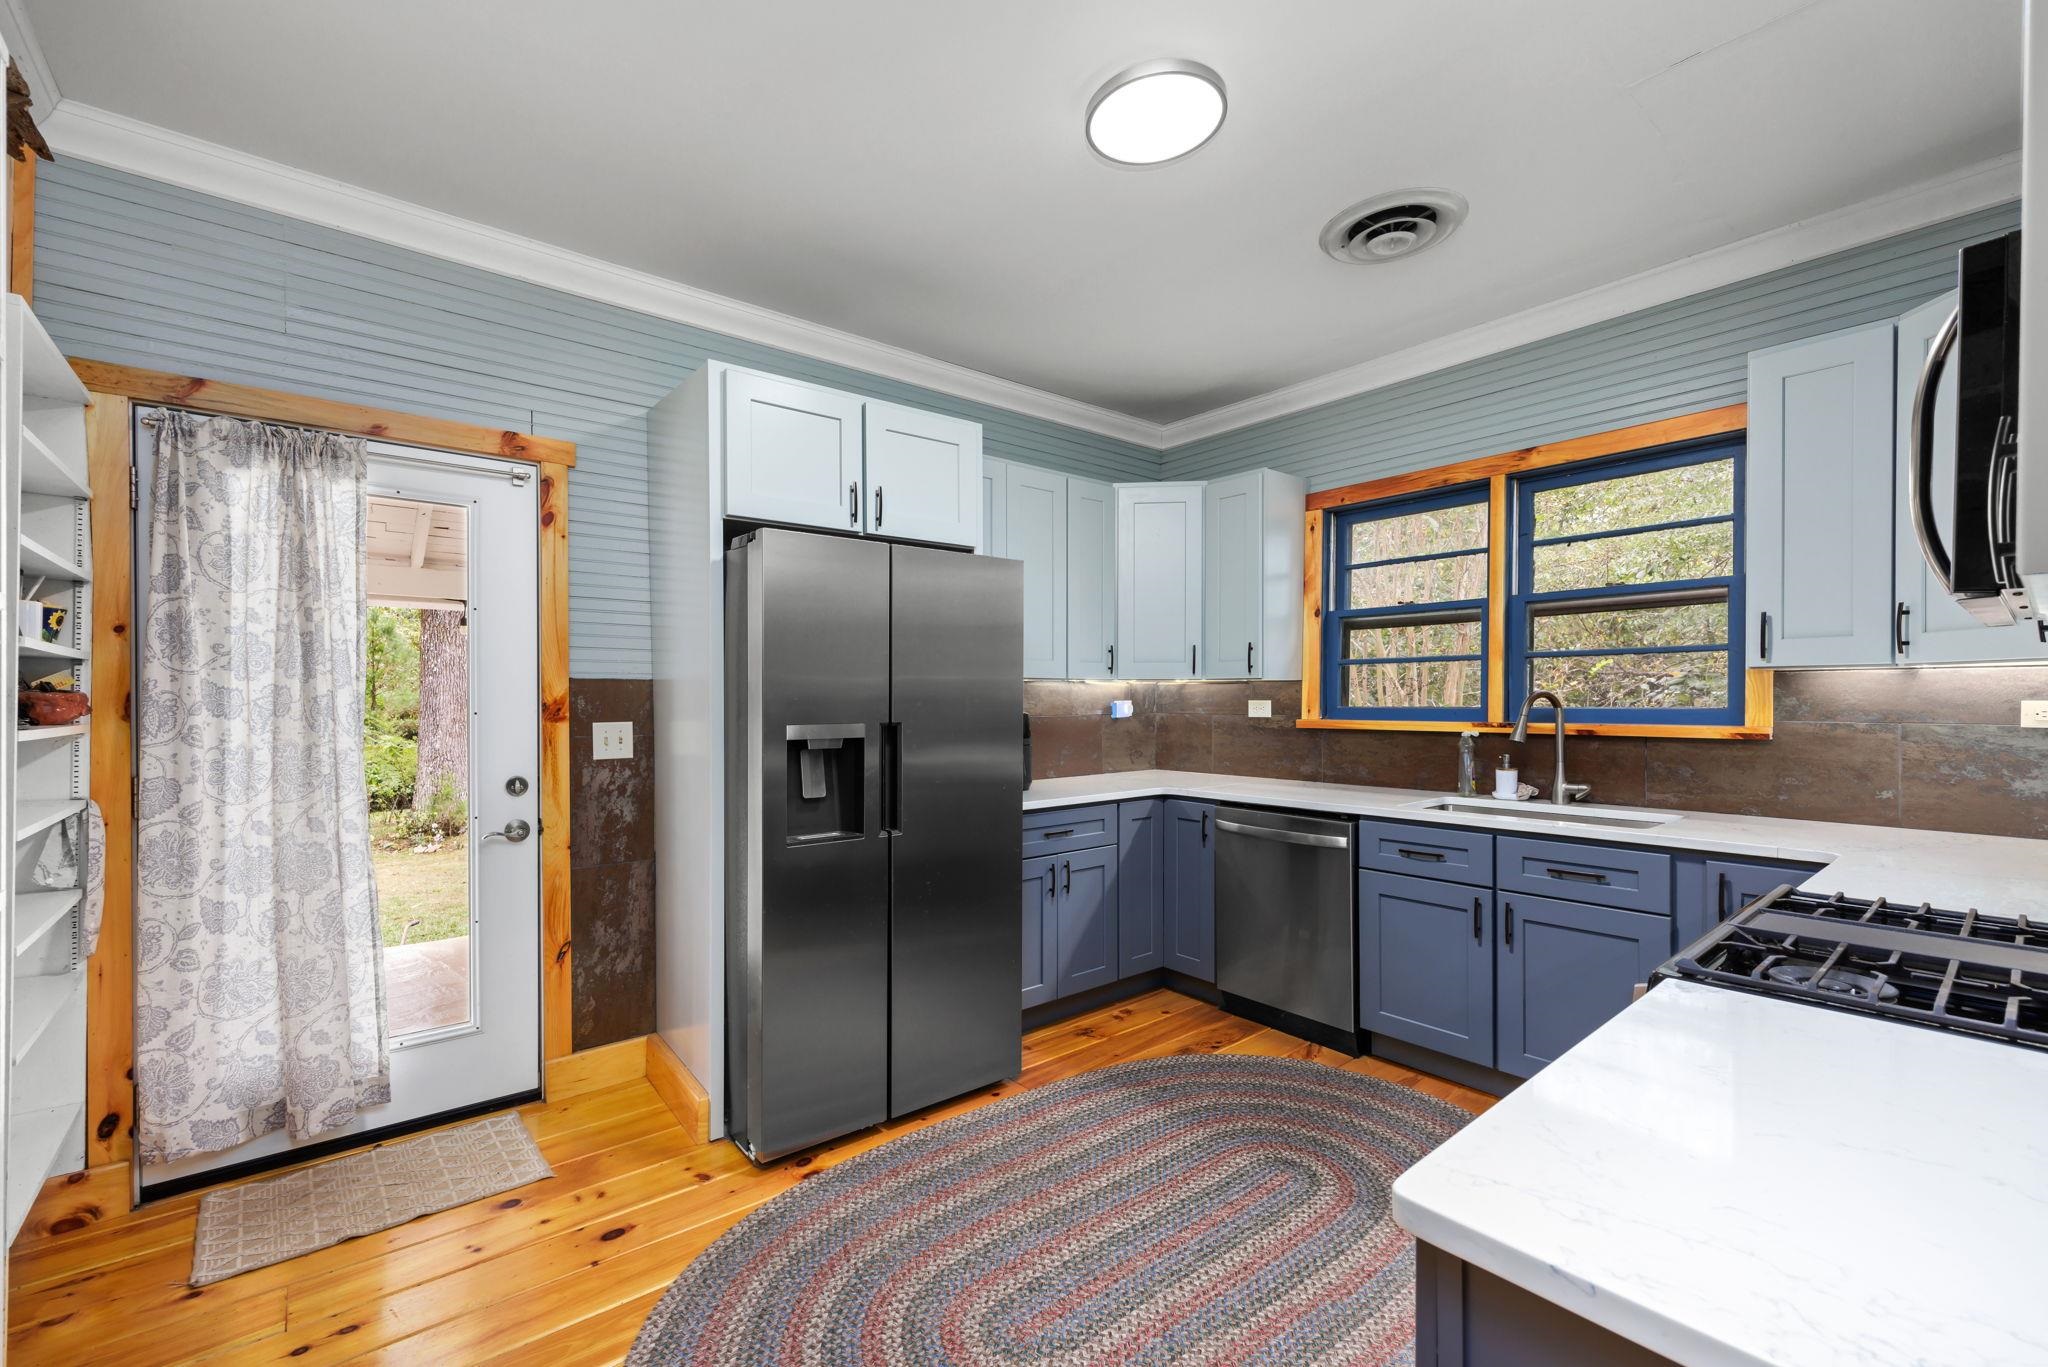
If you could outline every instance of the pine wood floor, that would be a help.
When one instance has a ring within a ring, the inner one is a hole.
[[[1162,989],[1027,1035],[1021,1078],[759,1170],[727,1143],[692,1145],[644,1080],[522,1110],[555,1174],[553,1178],[198,1290],[187,1287],[197,1194],[124,1213],[125,1173],[114,1193],[95,1193],[92,1179],[46,1193],[11,1253],[8,1357],[19,1366],[92,1363],[97,1367],[166,1367],[170,1364],[543,1364],[554,1367],[617,1363],[657,1298],[694,1256],[745,1214],[808,1175],[905,1132],[1017,1092],[1114,1062],[1181,1053],[1220,1052],[1308,1058],[1408,1085],[1478,1113],[1494,1099],[1457,1085],[1369,1059],[1354,1060]]]

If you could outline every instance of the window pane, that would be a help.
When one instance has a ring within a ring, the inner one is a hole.
[[[1348,564],[1479,548],[1486,546],[1487,506],[1482,502],[1359,522],[1351,525]]]
[[[1533,547],[1534,591],[1541,592],[1579,588],[1631,585],[1721,577],[1733,574],[1734,529],[1730,522]]]
[[[1723,652],[1684,653],[1540,658],[1531,662],[1536,687],[1557,692],[1569,708],[1722,708],[1728,706],[1728,656]]]
[[[1724,644],[1728,638],[1728,604],[1724,601],[1624,609],[1604,612],[1539,614],[1532,617],[1532,650],[1592,650],[1633,647]]]
[[[1732,458],[1539,491],[1534,496],[1534,535],[1540,539],[1580,535],[1635,526],[1733,514],[1734,471]]]
[[[1344,658],[1386,658],[1457,655],[1478,655],[1481,650],[1481,622],[1475,618],[1471,620],[1407,625],[1349,624],[1344,628]]]
[[[1421,663],[1345,665],[1345,707],[1361,708],[1477,708],[1480,704],[1482,666],[1479,661],[1434,661]]]
[[[1349,571],[1349,594],[1346,606],[1352,609],[1446,602],[1485,598],[1487,585],[1487,556],[1477,554],[1369,567]]]

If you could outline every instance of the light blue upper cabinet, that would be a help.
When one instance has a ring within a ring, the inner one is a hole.
[[[1749,665],[1772,667],[1883,665],[1894,660],[1893,531],[1894,326],[1889,321],[1754,353],[1749,358],[1746,487],[1746,644]]]
[[[1069,673],[1077,677],[1108,678],[1116,676],[1114,644],[1116,596],[1115,493],[1111,485],[1069,475],[1067,480],[1068,540],[1066,588],[1067,608],[1067,664]]]
[[[724,375],[725,441],[725,515],[744,519],[854,531],[863,527],[861,502],[863,401],[856,396],[749,371],[727,370]]]
[[[1201,676],[1199,650],[1202,633],[1203,484],[1197,483],[1117,484],[1117,673],[1120,678],[1179,679]]]
[[[1895,421],[1895,543],[1898,661],[1907,664],[1966,662],[2037,662],[2048,658],[2048,651],[2031,621],[1988,627],[1963,609],[1935,582],[1918,542],[1911,523],[1911,431],[1914,396],[1931,343],[1958,302],[1952,291],[1902,316],[1897,323]],[[1936,441],[1931,479],[1937,528],[1945,545],[1953,545],[1957,366],[1949,364],[1936,393]]]
[[[972,548],[979,542],[982,510],[982,429],[978,423],[871,399],[865,403],[865,482],[864,531],[888,537]]]
[[[977,552],[1000,558],[1007,557],[1006,519],[1008,463],[998,458],[984,457],[982,464],[982,508],[981,537],[976,546]]]
[[[1023,562],[1023,672],[1026,678],[1068,678],[1067,642],[1068,638],[1068,507],[1067,476],[1015,463],[1008,464],[1004,509],[1004,551],[1007,557]]]
[[[1303,553],[1305,486],[1300,479],[1271,470],[1254,470],[1207,483],[1203,505],[1203,677],[1215,679],[1299,679],[1301,667]]]

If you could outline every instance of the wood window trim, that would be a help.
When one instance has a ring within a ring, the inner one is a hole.
[[[134,1003],[133,790],[133,536],[129,496],[134,403],[164,404],[235,417],[282,422],[396,442],[533,464],[538,476],[541,878],[541,971],[543,1059],[553,1061],[573,1053],[571,908],[568,542],[568,472],[575,462],[574,443],[299,395],[76,359],[70,364],[91,393],[86,418],[93,557],[92,611],[95,708],[90,719],[91,790],[107,827],[107,879],[101,941],[87,965],[87,1165],[128,1164],[134,1155],[133,1007]]]
[[[1742,431],[1747,427],[1747,404],[1727,406],[1310,493],[1306,501],[1303,582],[1304,608],[1302,713],[1295,725],[1301,729],[1375,731],[1508,733],[1514,724],[1506,714],[1507,584],[1511,532],[1508,515],[1509,482],[1529,472]],[[1324,528],[1333,509],[1483,482],[1489,487],[1488,679],[1483,722],[1325,718],[1321,694]],[[1774,725],[1771,670],[1745,670],[1745,710],[1738,725],[1670,725],[1650,723],[1567,723],[1566,734],[1663,739],[1770,740]],[[1531,722],[1531,734],[1550,734],[1553,724]]]

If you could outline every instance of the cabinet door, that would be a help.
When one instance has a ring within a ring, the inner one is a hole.
[[[1630,1004],[1635,990],[1672,951],[1672,923],[1670,917],[1526,896],[1502,896],[1496,971],[1498,999],[1496,1067],[1515,1076],[1530,1077]]]
[[[1068,678],[1067,643],[1067,577],[1068,543],[1066,476],[1011,462],[1007,469],[1005,550],[1007,557],[1023,562],[1023,671],[1026,678]]]
[[[1115,547],[1115,494],[1111,485],[1069,476],[1067,480],[1068,532],[1067,581],[1067,661],[1069,673],[1077,677],[1106,678],[1116,676],[1115,648],[1116,570]]]
[[[1202,610],[1202,484],[1117,485],[1117,613],[1118,677],[1146,679],[1181,679],[1200,676],[1199,648]]]
[[[878,401],[865,404],[865,530],[895,538],[969,547],[976,545],[982,505],[982,428],[970,421]]]
[[[1262,479],[1258,470],[1210,482],[1203,493],[1203,552],[1204,678],[1221,679],[1257,678],[1261,613],[1262,563]]]
[[[736,518],[842,530],[861,530],[862,400],[855,396],[757,373],[733,370],[725,373],[725,513]]]
[[[1051,1001],[1055,998],[1057,977],[1057,857],[1041,857],[1022,861],[1022,1006],[1027,1008]]]
[[[999,459],[984,457],[982,464],[982,538],[977,548],[981,553],[1000,558],[1007,557],[1006,516],[1008,463]]]
[[[1493,893],[1478,887],[1367,871],[1359,874],[1359,1025],[1367,1030],[1489,1067],[1494,1063]]]
[[[1162,917],[1165,940],[1165,968],[1203,981],[1214,982],[1215,875],[1214,870],[1214,805],[1178,799],[1166,800],[1162,876]]]
[[[1057,911],[1058,995],[1063,997],[1115,981],[1118,975],[1119,933],[1117,903],[1118,847],[1107,846],[1059,856]]]
[[[1913,402],[1923,364],[1936,334],[1958,303],[1953,290],[1902,316],[1897,323],[1896,400],[1895,575],[1897,591],[1898,662],[1908,664],[2008,662],[2039,662],[2048,658],[2048,650],[2033,622],[2021,621],[2001,626],[1987,626],[1957,604],[1935,581],[1912,526],[1910,450]],[[1936,527],[1944,545],[1953,547],[1957,367],[1952,358],[1936,393],[1936,444],[1931,472]]]
[[[1119,931],[1119,979],[1159,969],[1164,963],[1164,929],[1161,908],[1164,803],[1159,799],[1123,802],[1119,807],[1119,866],[1117,878],[1117,920]]]
[[[1745,543],[1746,650],[1749,665],[1784,667],[1889,664],[1893,659],[1893,467],[1894,327],[1888,322],[1755,353],[1749,357]]]
[[[1704,863],[1707,928],[1717,925],[1750,903],[1784,885],[1798,886],[1814,873],[1814,866],[1752,863],[1709,859]]]

